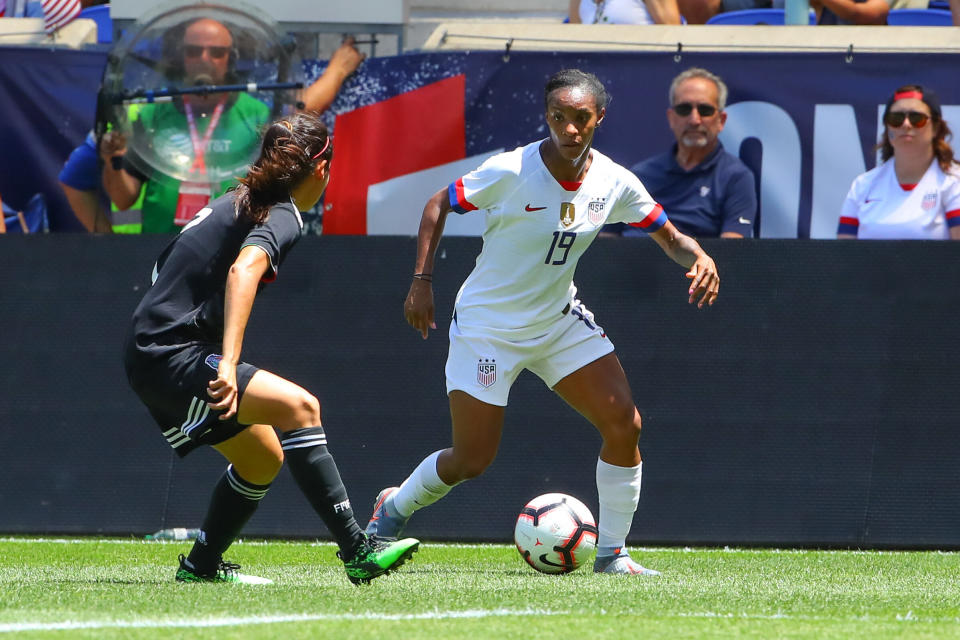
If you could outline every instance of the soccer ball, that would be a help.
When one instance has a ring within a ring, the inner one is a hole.
[[[558,493],[549,493],[538,496],[526,504],[518,516],[514,536],[517,549],[528,564],[538,571],[550,574],[572,573],[595,550],[598,532],[594,518],[589,509],[579,500],[569,495]]]

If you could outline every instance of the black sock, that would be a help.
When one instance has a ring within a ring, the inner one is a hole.
[[[223,553],[233,542],[255,511],[270,485],[257,485],[249,482],[240,477],[231,463],[214,489],[210,504],[202,526],[201,532],[189,555],[188,560],[198,573],[209,574],[216,570]]]
[[[318,426],[299,429],[282,434],[281,441],[286,460],[292,475],[303,493],[326,525],[342,551],[348,554],[363,540],[364,534],[356,521],[344,486],[335,462],[326,445],[326,437],[323,428]]]

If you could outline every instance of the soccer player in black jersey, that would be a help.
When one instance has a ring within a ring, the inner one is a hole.
[[[255,297],[262,284],[274,280],[287,253],[297,241],[303,228],[300,211],[315,206],[327,185],[333,150],[328,130],[315,113],[303,112],[272,124],[265,132],[260,155],[238,187],[204,207],[160,255],[153,272],[153,283],[136,310],[125,349],[125,364],[129,382],[154,417],[168,442],[181,458],[200,445],[211,445],[230,462],[214,491],[200,534],[188,556],[180,556],[177,581],[269,583],[267,579],[239,573],[238,566],[221,558],[250,518],[286,459],[294,479],[335,538],[348,576],[353,583],[367,582],[400,566],[419,548],[418,540],[368,537],[356,522],[338,469],[328,449],[318,400],[306,390],[285,379],[240,360],[243,337]]]

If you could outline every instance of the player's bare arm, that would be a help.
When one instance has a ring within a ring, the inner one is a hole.
[[[698,308],[703,308],[704,304],[713,305],[719,293],[719,275],[715,264],[713,260],[694,239],[679,232],[669,220],[662,228],[650,235],[671,259],[688,269],[686,277],[691,280],[688,292],[689,297],[688,302],[692,304],[696,301]]]
[[[442,235],[446,217],[451,209],[447,197],[447,189],[442,189],[432,196],[424,208],[418,234],[418,250],[414,274],[404,306],[404,314],[406,321],[426,339],[430,329],[436,329],[434,318],[434,305],[432,287],[432,278],[434,266],[434,257]]]
[[[238,388],[236,378],[236,368],[239,361],[245,329],[251,312],[259,283],[269,267],[268,255],[260,248],[253,246],[245,246],[228,272],[225,293],[224,328],[222,358],[218,366],[217,378],[209,383],[208,393],[214,401],[208,403],[211,409],[224,411],[221,420],[229,419],[236,413]]]

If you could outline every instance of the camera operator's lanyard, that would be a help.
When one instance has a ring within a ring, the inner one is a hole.
[[[208,204],[211,196],[211,186],[206,175],[205,153],[224,109],[226,98],[222,98],[215,107],[206,130],[202,139],[200,139],[193,110],[188,100],[184,98],[184,109],[195,158],[190,170],[190,179],[180,182],[177,206],[173,223],[178,226],[186,225],[198,211]]]

